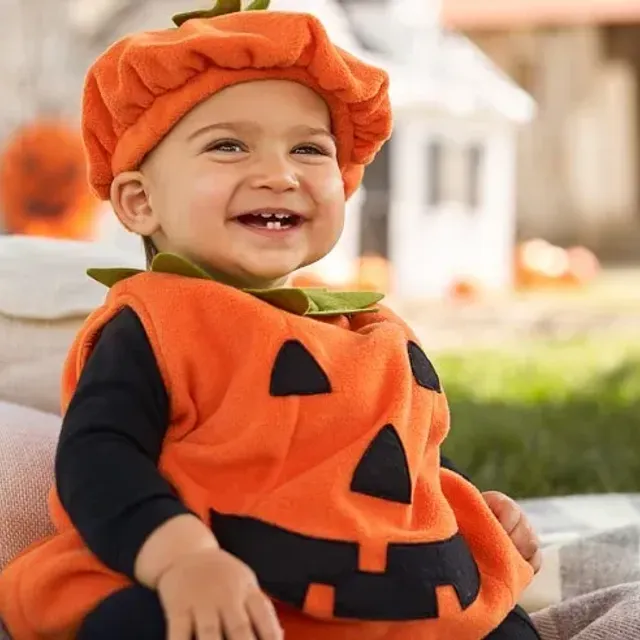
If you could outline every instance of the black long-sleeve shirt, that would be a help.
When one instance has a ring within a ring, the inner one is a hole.
[[[159,472],[157,467],[163,441],[168,426],[169,407],[167,394],[150,345],[141,322],[131,309],[125,308],[105,326],[83,370],[75,393],[64,418],[58,447],[55,467],[57,488],[61,502],[90,550],[110,568],[132,577],[135,559],[140,548],[150,533],[171,517],[189,512]]]
[[[176,515],[190,513],[158,470],[158,462],[169,422],[169,400],[152,348],[140,320],[131,308],[124,308],[104,327],[82,372],[74,395],[64,418],[55,464],[57,490],[62,504],[90,550],[109,568],[134,578],[135,559],[146,539],[157,527]],[[441,457],[442,466],[457,471],[446,457]]]

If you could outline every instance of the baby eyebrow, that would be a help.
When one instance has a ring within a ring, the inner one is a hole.
[[[204,134],[217,130],[235,131],[239,131],[248,127],[244,126],[244,128],[241,123],[223,122],[219,122],[221,123],[210,124],[200,128],[188,135],[188,140],[192,140]]]
[[[337,140],[335,136],[328,129],[320,127],[321,128],[315,127],[305,127],[300,128],[301,133],[305,133],[309,135],[322,135],[331,138],[337,147]]]
[[[190,141],[204,134],[217,130],[222,130],[238,132],[247,131],[255,132],[262,129],[254,123],[248,122],[221,122],[219,123],[210,124],[200,128],[193,132],[188,136],[188,140]],[[304,125],[293,127],[290,131],[315,136],[320,135],[331,138],[337,147],[337,139],[329,130],[323,127],[312,127]]]

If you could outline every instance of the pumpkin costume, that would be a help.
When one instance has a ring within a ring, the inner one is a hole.
[[[102,332],[123,309],[131,309],[142,324],[169,399],[169,423],[156,468],[187,508],[211,526],[221,546],[253,568],[265,592],[274,599],[287,638],[297,640],[462,640],[534,638],[500,632],[532,573],[474,486],[457,474],[440,466],[440,446],[449,429],[448,406],[437,374],[409,328],[387,308],[373,308],[381,296],[298,289],[240,290],[218,283],[179,257],[160,253],[147,273],[124,270],[93,271],[91,275],[111,287],[105,303],[90,316],[71,348],[63,376],[63,410],[68,410]],[[179,118],[202,99],[231,84],[265,77],[298,81],[316,90],[330,106],[347,197],[357,186],[365,167],[390,133],[387,76],[333,46],[318,21],[309,15],[254,11],[209,17],[180,16],[178,29],[130,37],[112,47],[90,71],[85,94],[84,129],[92,187],[105,198],[114,174],[135,167]],[[0,615],[17,640],[72,637],[95,607],[133,584],[127,576],[107,567],[87,546],[54,490],[49,505],[58,533],[28,549],[0,575]],[[220,2],[218,8],[240,3]]]
[[[345,315],[322,308],[292,306],[296,296],[266,299],[206,279],[173,257],[160,255],[149,273],[95,271],[94,276],[112,286],[105,305],[92,314],[70,351],[63,382],[66,409],[99,332],[122,307],[131,307],[144,325],[166,386],[171,392],[171,420],[158,468],[191,510],[211,525],[221,545],[254,568],[264,589],[276,600],[287,637],[304,639],[479,640],[502,622],[532,574],[489,509],[478,490],[460,476],[439,466],[439,448],[450,426],[447,405],[437,374],[409,328],[387,309],[367,309],[371,300],[361,299]],[[19,640],[64,636],[103,598],[130,584],[129,579],[106,568],[86,547],[53,493],[50,510],[59,533],[27,551],[0,577],[0,594],[21,592],[21,606],[0,604],[0,610]],[[189,372],[207,370],[207,375],[194,378]]]

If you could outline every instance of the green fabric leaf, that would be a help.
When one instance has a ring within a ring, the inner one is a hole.
[[[145,271],[141,270],[130,268],[89,268],[87,271],[87,275],[94,280],[108,288],[112,287],[118,282],[144,272]]]
[[[278,308],[288,311],[297,315],[308,315],[313,309],[309,298],[304,290],[293,288],[277,288],[275,289],[244,289],[245,292],[264,301],[269,303]]]
[[[169,253],[158,253],[153,259],[150,271],[178,275],[186,277],[205,279],[213,279],[206,271],[188,260],[178,255]]]
[[[336,292],[321,288],[275,288],[273,289],[243,289],[243,291],[276,307],[297,315],[312,316],[325,316],[353,314],[374,311],[373,305],[383,299],[384,295],[379,293],[362,291],[350,292]],[[159,253],[154,257],[150,271],[177,275],[185,277],[215,281],[219,280],[198,266],[178,255],[167,253]],[[110,288],[120,281],[144,272],[138,269],[126,268],[94,268],[87,271],[88,275],[98,282]]]
[[[370,307],[383,299],[384,295],[379,293],[363,291],[347,292],[338,292],[321,289],[303,289],[312,302],[313,311],[313,315],[337,315],[358,313],[371,311]]]

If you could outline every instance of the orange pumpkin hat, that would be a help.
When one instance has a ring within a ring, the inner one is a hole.
[[[83,105],[83,132],[88,160],[90,185],[101,198],[108,199],[113,176],[124,171],[136,169],[145,157],[183,116],[199,103],[225,87],[252,80],[281,79],[301,82],[322,96],[330,108],[334,133],[338,141],[338,156],[347,198],[359,187],[366,164],[370,163],[391,132],[391,114],[386,73],[359,60],[332,44],[319,19],[307,14],[257,10],[239,11],[240,1],[220,0],[212,12],[196,12],[175,17],[177,28],[134,34],[116,43],[97,60],[89,71],[85,85]]]

